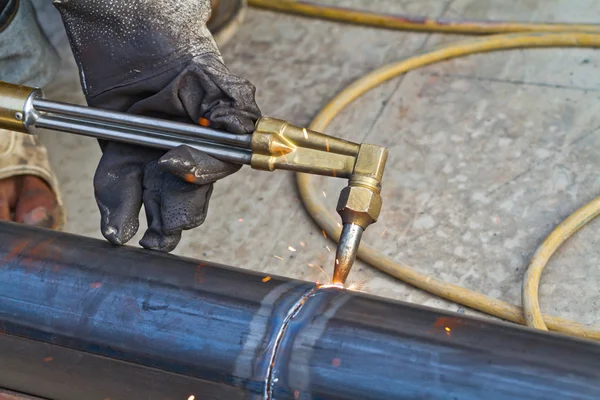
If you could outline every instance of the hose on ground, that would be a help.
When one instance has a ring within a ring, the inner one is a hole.
[[[307,1],[285,0],[248,0],[248,4],[252,7],[289,14],[351,24],[399,30],[456,34],[492,34],[526,32],[575,32],[600,33],[600,25],[596,24],[541,23],[502,21],[480,21],[458,20],[374,13],[366,11],[325,5]]]
[[[306,2],[267,0],[248,0],[251,6],[306,16],[357,24],[396,29],[435,32],[483,34],[502,32],[506,34],[483,37],[432,49],[406,59],[377,69],[354,82],[339,93],[320,111],[310,124],[310,129],[323,132],[338,114],[360,96],[390,79],[419,68],[439,62],[478,53],[522,48],[577,47],[595,48],[600,46],[599,25],[555,24],[541,24],[502,22],[443,21],[423,18],[383,15],[320,5]],[[368,264],[408,284],[445,299],[502,319],[540,329],[547,329],[589,339],[600,340],[600,328],[541,313],[538,297],[539,282],[544,268],[555,251],[571,236],[600,213],[600,197],[575,212],[563,222],[546,238],[533,257],[524,277],[522,292],[523,308],[450,283],[422,273],[408,266],[396,262],[366,243],[362,242],[357,256]],[[321,200],[311,175],[299,173],[296,177],[298,189],[303,203],[311,217],[334,241],[339,241],[340,231],[336,216],[329,212]]]

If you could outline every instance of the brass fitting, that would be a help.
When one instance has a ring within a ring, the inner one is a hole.
[[[272,171],[278,169],[343,178],[350,178],[354,169],[360,146],[355,143],[292,125],[286,121],[263,116],[257,123],[255,131],[252,136],[251,148],[253,153],[250,166],[255,169]]]
[[[371,224],[377,221],[382,207],[382,200],[379,194],[365,187],[347,186],[342,191],[338,200],[337,211],[341,217],[343,223],[350,223],[358,225],[365,229]]]
[[[344,224],[349,223],[358,225],[365,229],[371,224],[377,221],[382,208],[382,200],[380,195],[381,189],[381,181],[385,167],[388,153],[384,147],[367,144],[362,144],[357,157],[355,167],[348,186],[342,190],[337,207],[337,211],[341,217]]]
[[[32,124],[32,119],[37,115],[34,110],[32,104],[33,99],[39,97],[43,97],[42,91],[38,89],[8,83],[0,81],[0,125],[5,129],[19,132],[28,133],[28,126]]]

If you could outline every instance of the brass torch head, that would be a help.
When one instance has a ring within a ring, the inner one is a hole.
[[[362,144],[358,153],[353,173],[350,178],[348,186],[342,190],[337,206],[337,210],[342,219],[343,226],[336,254],[334,269],[333,283],[344,285],[355,260],[364,229],[378,220],[382,208],[381,187],[381,181],[387,159],[388,150],[382,147],[368,144]]]

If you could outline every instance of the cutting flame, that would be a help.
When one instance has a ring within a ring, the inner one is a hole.
[[[344,285],[339,283],[330,283],[328,284],[318,284],[318,288],[321,289],[334,288],[341,289],[345,289]]]

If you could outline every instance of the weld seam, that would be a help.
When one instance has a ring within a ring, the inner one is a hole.
[[[314,288],[304,293],[294,305],[290,309],[281,325],[281,327],[277,333],[267,372],[267,376],[265,382],[265,387],[264,396],[265,400],[272,400],[274,381],[274,370],[279,348],[289,325],[294,317],[299,313],[308,299],[316,293],[320,286],[315,286]]]

